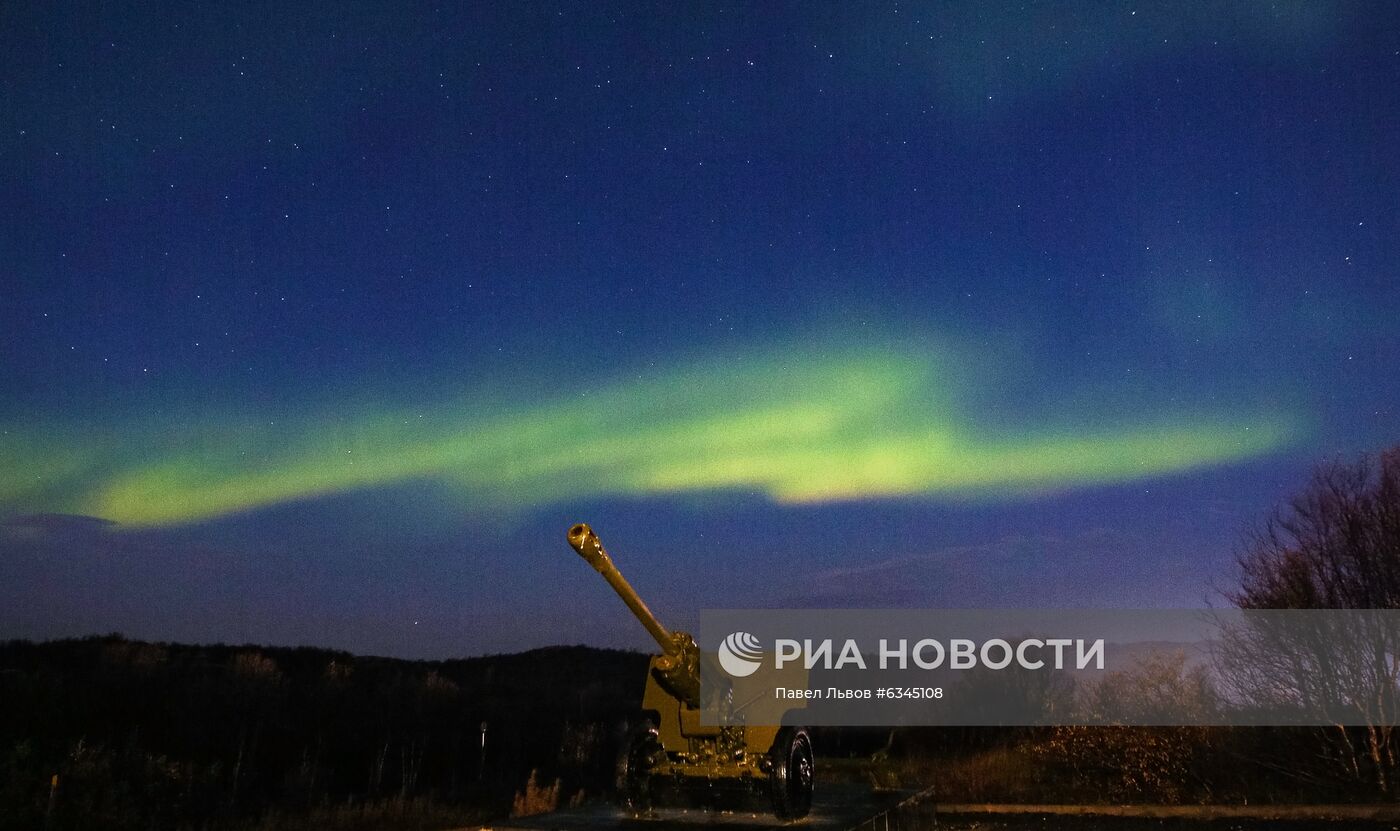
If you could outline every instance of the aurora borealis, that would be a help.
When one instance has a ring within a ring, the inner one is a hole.
[[[282,502],[416,479],[435,479],[459,492],[463,509],[515,512],[603,496],[649,496],[737,489],[784,503],[813,503],[895,496],[1004,497],[1089,484],[1117,483],[1241,459],[1280,448],[1291,431],[1275,419],[1216,423],[1166,414],[1138,424],[1094,430],[983,436],[956,420],[947,396],[938,396],[938,367],[892,356],[892,346],[881,353],[831,355],[811,363],[795,350],[786,359],[683,368],[661,377],[586,390],[568,399],[473,419],[440,412],[383,414],[346,419],[334,413],[314,413],[299,423],[185,434],[175,443],[159,437],[180,427],[122,431],[142,445],[138,453],[115,448],[82,461],[37,449],[29,460],[14,454],[3,490],[18,501],[39,490],[33,508],[47,507],[114,520],[121,528],[189,523]]]
[[[568,523],[593,522],[634,582],[682,621],[707,605],[1193,604],[1227,569],[1235,535],[1322,460],[1395,442],[1400,309],[1400,45],[1388,6],[901,5],[648,7],[629,4],[311,9],[63,8],[24,2],[1,11],[0,244],[6,252],[0,338],[0,636],[43,637],[120,629],[138,637],[302,642],[407,655],[442,655],[571,641],[641,644],[562,546]]]

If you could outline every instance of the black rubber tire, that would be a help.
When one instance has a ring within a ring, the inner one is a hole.
[[[771,764],[769,776],[770,795],[774,813],[780,820],[794,820],[803,818],[809,813],[812,803],[815,767],[811,741],[805,729],[794,727],[783,727],[779,732],[769,753]]]
[[[650,775],[651,760],[662,750],[655,724],[647,718],[631,727],[624,739],[617,758],[615,786],[619,805],[634,812],[646,812],[651,810]]]

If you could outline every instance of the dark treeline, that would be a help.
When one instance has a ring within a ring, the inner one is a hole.
[[[361,657],[322,649],[154,644],[110,636],[42,643],[0,642],[0,829],[136,829],[443,828],[499,816],[523,803],[536,811],[581,798],[608,797],[623,724],[639,710],[646,655],[569,646],[458,661],[426,662]],[[846,776],[888,787],[938,787],[940,801],[1259,803],[1372,801],[1392,798],[1376,764],[1357,749],[1369,748],[1364,727],[1338,732],[1315,729],[1046,727],[992,728],[815,729],[825,777]],[[1177,690],[1166,667],[1128,679],[1152,689]],[[485,753],[481,748],[481,723],[487,726]]]
[[[607,790],[615,751],[617,725],[639,708],[646,657],[635,653],[561,646],[519,654],[435,662],[360,657],[325,649],[147,643],[114,636],[76,640],[0,643],[0,828],[109,828],[209,827],[254,822],[272,809],[285,812],[419,801],[494,814],[505,810],[535,770],[537,783],[559,782],[561,798]]]

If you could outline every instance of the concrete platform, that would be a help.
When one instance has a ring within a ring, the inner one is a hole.
[[[708,827],[728,831],[766,831],[780,827],[817,831],[849,831],[912,795],[910,791],[874,791],[864,786],[820,783],[815,792],[812,812],[802,820],[784,823],[769,814],[698,809],[659,808],[651,817],[639,818],[613,806],[598,804],[529,817],[514,818],[462,831],[697,831]]]
[[[1333,831],[1371,829],[1394,829],[1400,826],[1400,806],[1392,804],[1378,805],[1056,805],[1013,804],[928,804],[924,806],[925,812],[935,817],[937,827],[946,831],[1051,831],[1166,831],[1170,829],[1197,831]],[[916,824],[922,827],[933,827],[924,822]]]

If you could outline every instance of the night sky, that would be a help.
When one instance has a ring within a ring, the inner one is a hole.
[[[1217,601],[1243,528],[1304,482],[1313,465],[1400,441],[1400,18],[1393,3],[753,4],[71,4],[16,1],[0,7],[0,638],[120,633],[149,639],[310,644],[409,657],[445,657],[573,642],[645,647],[645,634],[563,540],[570,523],[588,520],[652,607],[677,626],[709,607],[1192,606]]]

